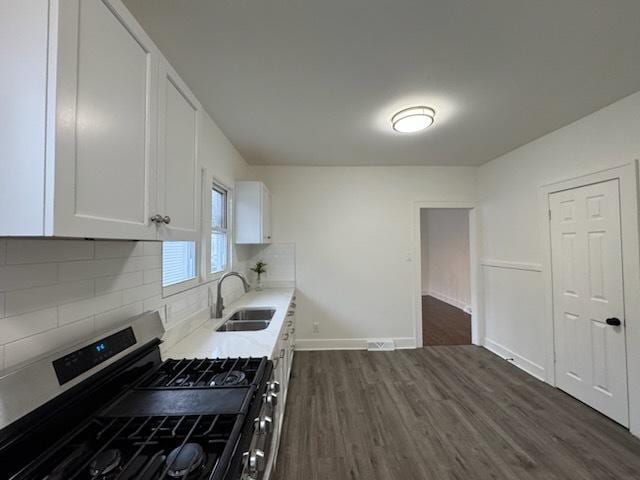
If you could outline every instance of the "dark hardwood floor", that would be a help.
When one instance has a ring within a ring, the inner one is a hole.
[[[537,380],[482,348],[473,346],[452,346],[387,352],[343,351],[297,352],[295,359],[275,480],[532,480],[636,480],[640,478],[640,442],[625,429],[560,391]]]
[[[431,296],[422,296],[423,345],[428,346],[451,345],[471,345],[471,316],[463,311]]]

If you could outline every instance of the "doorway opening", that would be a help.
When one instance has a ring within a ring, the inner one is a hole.
[[[420,208],[420,254],[422,334],[422,346],[457,345],[472,345],[471,288],[471,275],[470,208]]]

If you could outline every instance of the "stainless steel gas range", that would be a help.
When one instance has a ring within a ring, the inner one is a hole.
[[[129,480],[133,479],[234,480],[260,480],[267,477],[266,466],[272,443],[279,385],[272,378],[272,363],[265,358],[207,359],[170,359],[163,362],[160,355],[161,322],[157,314],[148,314],[101,338],[93,339],[66,352],[0,378],[0,467],[3,478],[14,480]]]

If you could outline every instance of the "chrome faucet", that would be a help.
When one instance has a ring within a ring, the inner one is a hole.
[[[250,287],[249,283],[243,275],[235,271],[231,271],[224,274],[219,280],[217,286],[217,292],[215,312],[215,318],[222,318],[223,314],[224,306],[221,290],[222,284],[225,279],[232,276],[238,277],[242,280],[245,293],[249,291]]]

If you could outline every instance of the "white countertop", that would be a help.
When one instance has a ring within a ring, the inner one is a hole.
[[[283,326],[290,303],[294,294],[295,288],[265,289],[259,292],[253,291],[246,294],[225,308],[225,316],[221,319],[211,319],[171,347],[164,354],[164,358],[174,358],[259,357],[265,356],[271,358]],[[228,317],[237,310],[243,308],[263,308],[274,308],[276,311],[268,327],[260,331],[232,332],[217,332],[216,329],[225,322]]]

